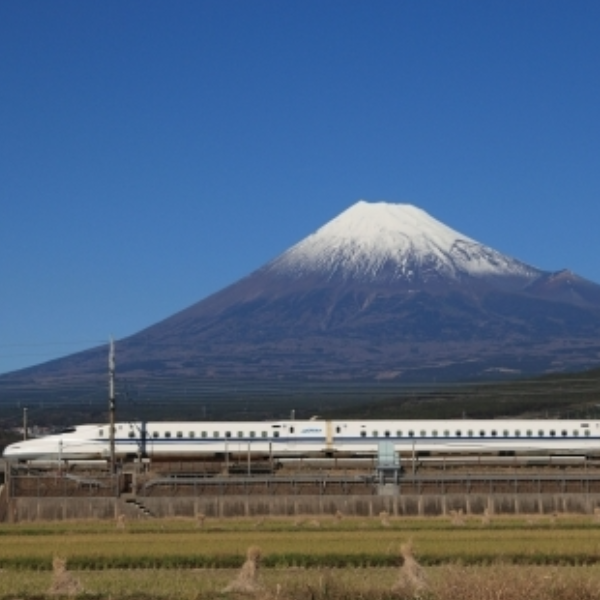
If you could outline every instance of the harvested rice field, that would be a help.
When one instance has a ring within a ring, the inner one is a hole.
[[[393,518],[383,514],[370,519],[345,517],[340,514],[325,518],[294,518],[211,520],[205,518],[137,521],[25,523],[0,526],[0,598],[28,599],[58,597],[165,600],[229,598],[344,599],[425,598],[444,600],[471,599],[600,599],[600,521],[590,516],[558,516],[475,518],[455,514],[447,518]]]

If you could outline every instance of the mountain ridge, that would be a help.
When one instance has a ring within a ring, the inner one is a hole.
[[[600,286],[566,270],[546,272],[497,251],[451,229],[414,206],[360,201],[271,261],[236,282],[193,305],[117,343],[120,374],[135,379],[163,376],[278,378],[327,380],[361,378],[376,380],[383,378],[436,377],[435,373],[476,378],[491,372],[533,373],[595,367],[600,361]],[[68,373],[83,376],[105,370],[105,351],[91,350],[22,371],[22,377],[37,376],[45,380],[58,379]]]

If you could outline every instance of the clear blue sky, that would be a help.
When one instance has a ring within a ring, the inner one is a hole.
[[[471,1],[335,0],[99,0],[3,0],[0,4],[0,373],[16,369],[133,333],[184,308],[254,270],[360,199],[413,203],[454,228],[501,251],[549,271],[567,267],[600,283],[600,2],[552,0]]]

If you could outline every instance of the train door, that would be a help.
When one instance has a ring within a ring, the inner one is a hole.
[[[295,424],[291,424],[288,429],[288,433],[287,438],[288,440],[287,445],[289,450],[294,451],[296,448],[296,428]]]
[[[332,422],[328,420],[325,424],[326,432],[326,454],[330,454],[334,451],[333,442],[334,437],[333,434],[333,426]]]

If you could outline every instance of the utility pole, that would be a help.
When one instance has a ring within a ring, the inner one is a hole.
[[[110,467],[111,473],[115,473],[115,387],[114,383],[115,377],[115,365],[114,342],[111,336],[110,340],[108,365],[109,375],[109,419],[110,423],[109,427],[110,437]]]

